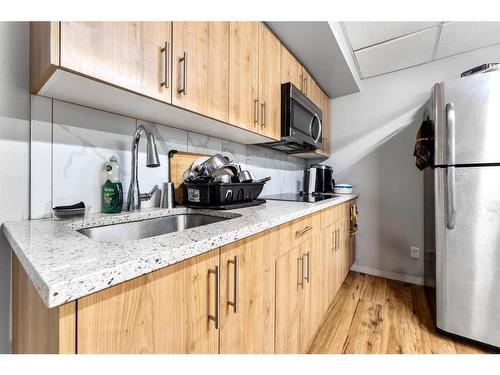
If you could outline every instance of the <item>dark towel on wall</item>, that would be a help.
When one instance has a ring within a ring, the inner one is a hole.
[[[419,170],[423,170],[430,165],[431,159],[431,147],[432,125],[430,119],[425,119],[422,123],[417,134],[416,139],[413,156],[414,155],[416,159],[415,164]]]

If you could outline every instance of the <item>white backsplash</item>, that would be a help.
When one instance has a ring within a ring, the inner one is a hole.
[[[48,217],[52,206],[73,204],[83,200],[90,207],[92,212],[100,212],[103,165],[112,155],[116,155],[121,165],[121,179],[123,186],[125,199],[130,178],[131,148],[132,137],[137,126],[142,124],[152,130],[156,138],[161,166],[157,168],[145,168],[145,139],[140,140],[139,155],[139,179],[141,192],[147,192],[156,184],[161,188],[162,183],[168,181],[168,152],[174,150],[208,154],[221,153],[250,170],[257,178],[272,176],[271,180],[266,184],[262,194],[271,194],[285,192],[297,192],[302,189],[303,171],[306,166],[306,161],[276,151],[258,146],[240,144],[213,137],[156,124],[55,100],[32,95],[32,113],[31,152],[32,158],[31,183],[33,187],[31,201],[31,218]],[[144,207],[158,206],[160,195],[158,191],[151,201],[142,203]]]

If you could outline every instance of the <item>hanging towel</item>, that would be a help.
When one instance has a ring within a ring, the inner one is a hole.
[[[417,133],[413,156],[414,155],[416,159],[415,164],[418,169],[422,171],[431,164],[431,146],[432,126],[432,121],[428,118],[423,121]]]

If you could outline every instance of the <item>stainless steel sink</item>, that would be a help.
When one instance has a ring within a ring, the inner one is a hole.
[[[209,224],[227,220],[241,216],[236,214],[232,217],[222,217],[203,214],[177,214],[168,216],[138,221],[114,224],[104,226],[81,229],[79,232],[94,240],[101,241],[116,241],[121,242],[142,239],[180,231]]]

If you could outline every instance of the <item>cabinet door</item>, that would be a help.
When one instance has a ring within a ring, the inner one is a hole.
[[[180,107],[223,121],[228,122],[228,79],[229,67],[228,63],[229,57],[229,22],[173,22],[173,42],[172,103]]]
[[[171,86],[170,77],[165,76],[170,67],[171,37],[171,22],[61,22],[60,37],[61,42],[60,61],[62,67],[93,78],[169,103],[171,102]],[[161,50],[167,45],[167,51]],[[166,79],[167,85],[162,84]]]
[[[303,67],[302,68],[302,91],[310,100],[311,98],[311,81],[313,81],[312,77],[310,75],[307,70]]]
[[[323,98],[322,96],[323,94],[321,89],[314,79],[310,76],[309,76],[307,84],[307,95],[316,106],[320,109],[322,109],[323,105]]]
[[[277,230],[272,230],[248,238],[226,246],[221,249],[221,318],[220,341],[220,353],[237,353],[244,354],[261,353],[270,354],[274,353],[275,303],[275,255],[278,244]]]
[[[327,290],[328,307],[333,300],[338,289],[337,287],[338,283],[337,278],[337,259],[335,245],[336,226],[337,225],[333,224],[322,230],[322,248],[324,252],[325,256],[324,261],[326,265],[326,276],[324,280],[324,284]]]
[[[300,307],[300,295],[302,287],[302,254],[298,246],[277,259],[276,264],[276,316],[275,339],[275,353],[284,354],[295,354],[300,353]]]
[[[318,317],[320,314],[320,306],[321,304],[318,300],[323,292],[318,289],[313,281],[313,273],[319,271],[315,265],[322,260],[319,259],[320,254],[317,250],[313,248],[313,240],[309,239],[299,245],[299,254],[301,254],[302,260],[301,264],[303,268],[301,274],[304,276],[302,277],[303,287],[300,291],[300,353],[306,353],[310,345],[318,327]]]
[[[343,271],[344,271],[343,275],[344,279],[346,278],[350,270],[351,265],[350,244],[350,220],[349,215],[346,215],[344,222],[343,232],[344,234],[343,244],[344,250],[344,267]],[[346,211],[349,212],[349,210]]]
[[[258,98],[259,60],[259,40],[258,36],[259,22],[230,22],[230,38],[229,79],[229,123],[253,131],[258,131],[259,102]]]
[[[310,273],[311,305],[311,325],[313,329],[313,335],[322,322],[329,305],[328,271],[328,257],[330,252],[328,246],[325,242],[324,236],[329,237],[327,231],[320,229],[321,214],[317,212],[311,219],[313,228],[312,245],[310,256]]]
[[[215,250],[191,259],[118,285],[78,300],[77,323],[77,353],[218,353],[219,335],[213,321],[208,319],[208,314],[215,314],[216,287],[214,274],[208,272],[218,266],[219,251]]]
[[[348,221],[344,217],[336,222],[336,251],[337,273],[337,290],[340,288],[348,273],[350,267],[349,264],[348,236],[347,230],[348,226]]]
[[[281,113],[280,96],[281,81],[280,77],[281,71],[281,43],[267,27],[263,23],[259,23],[259,96],[260,114],[259,118],[260,128],[259,133],[279,141],[281,129],[280,118]]]
[[[290,82],[294,85],[299,89],[302,90],[303,85],[302,74],[302,67],[295,57],[290,53],[286,47],[282,45],[281,48],[281,83],[285,83]]]
[[[334,225],[334,238],[335,260],[335,264],[336,268],[335,275],[335,294],[339,290],[343,282],[343,269],[344,257],[342,251],[342,237],[343,219],[339,219]]]

